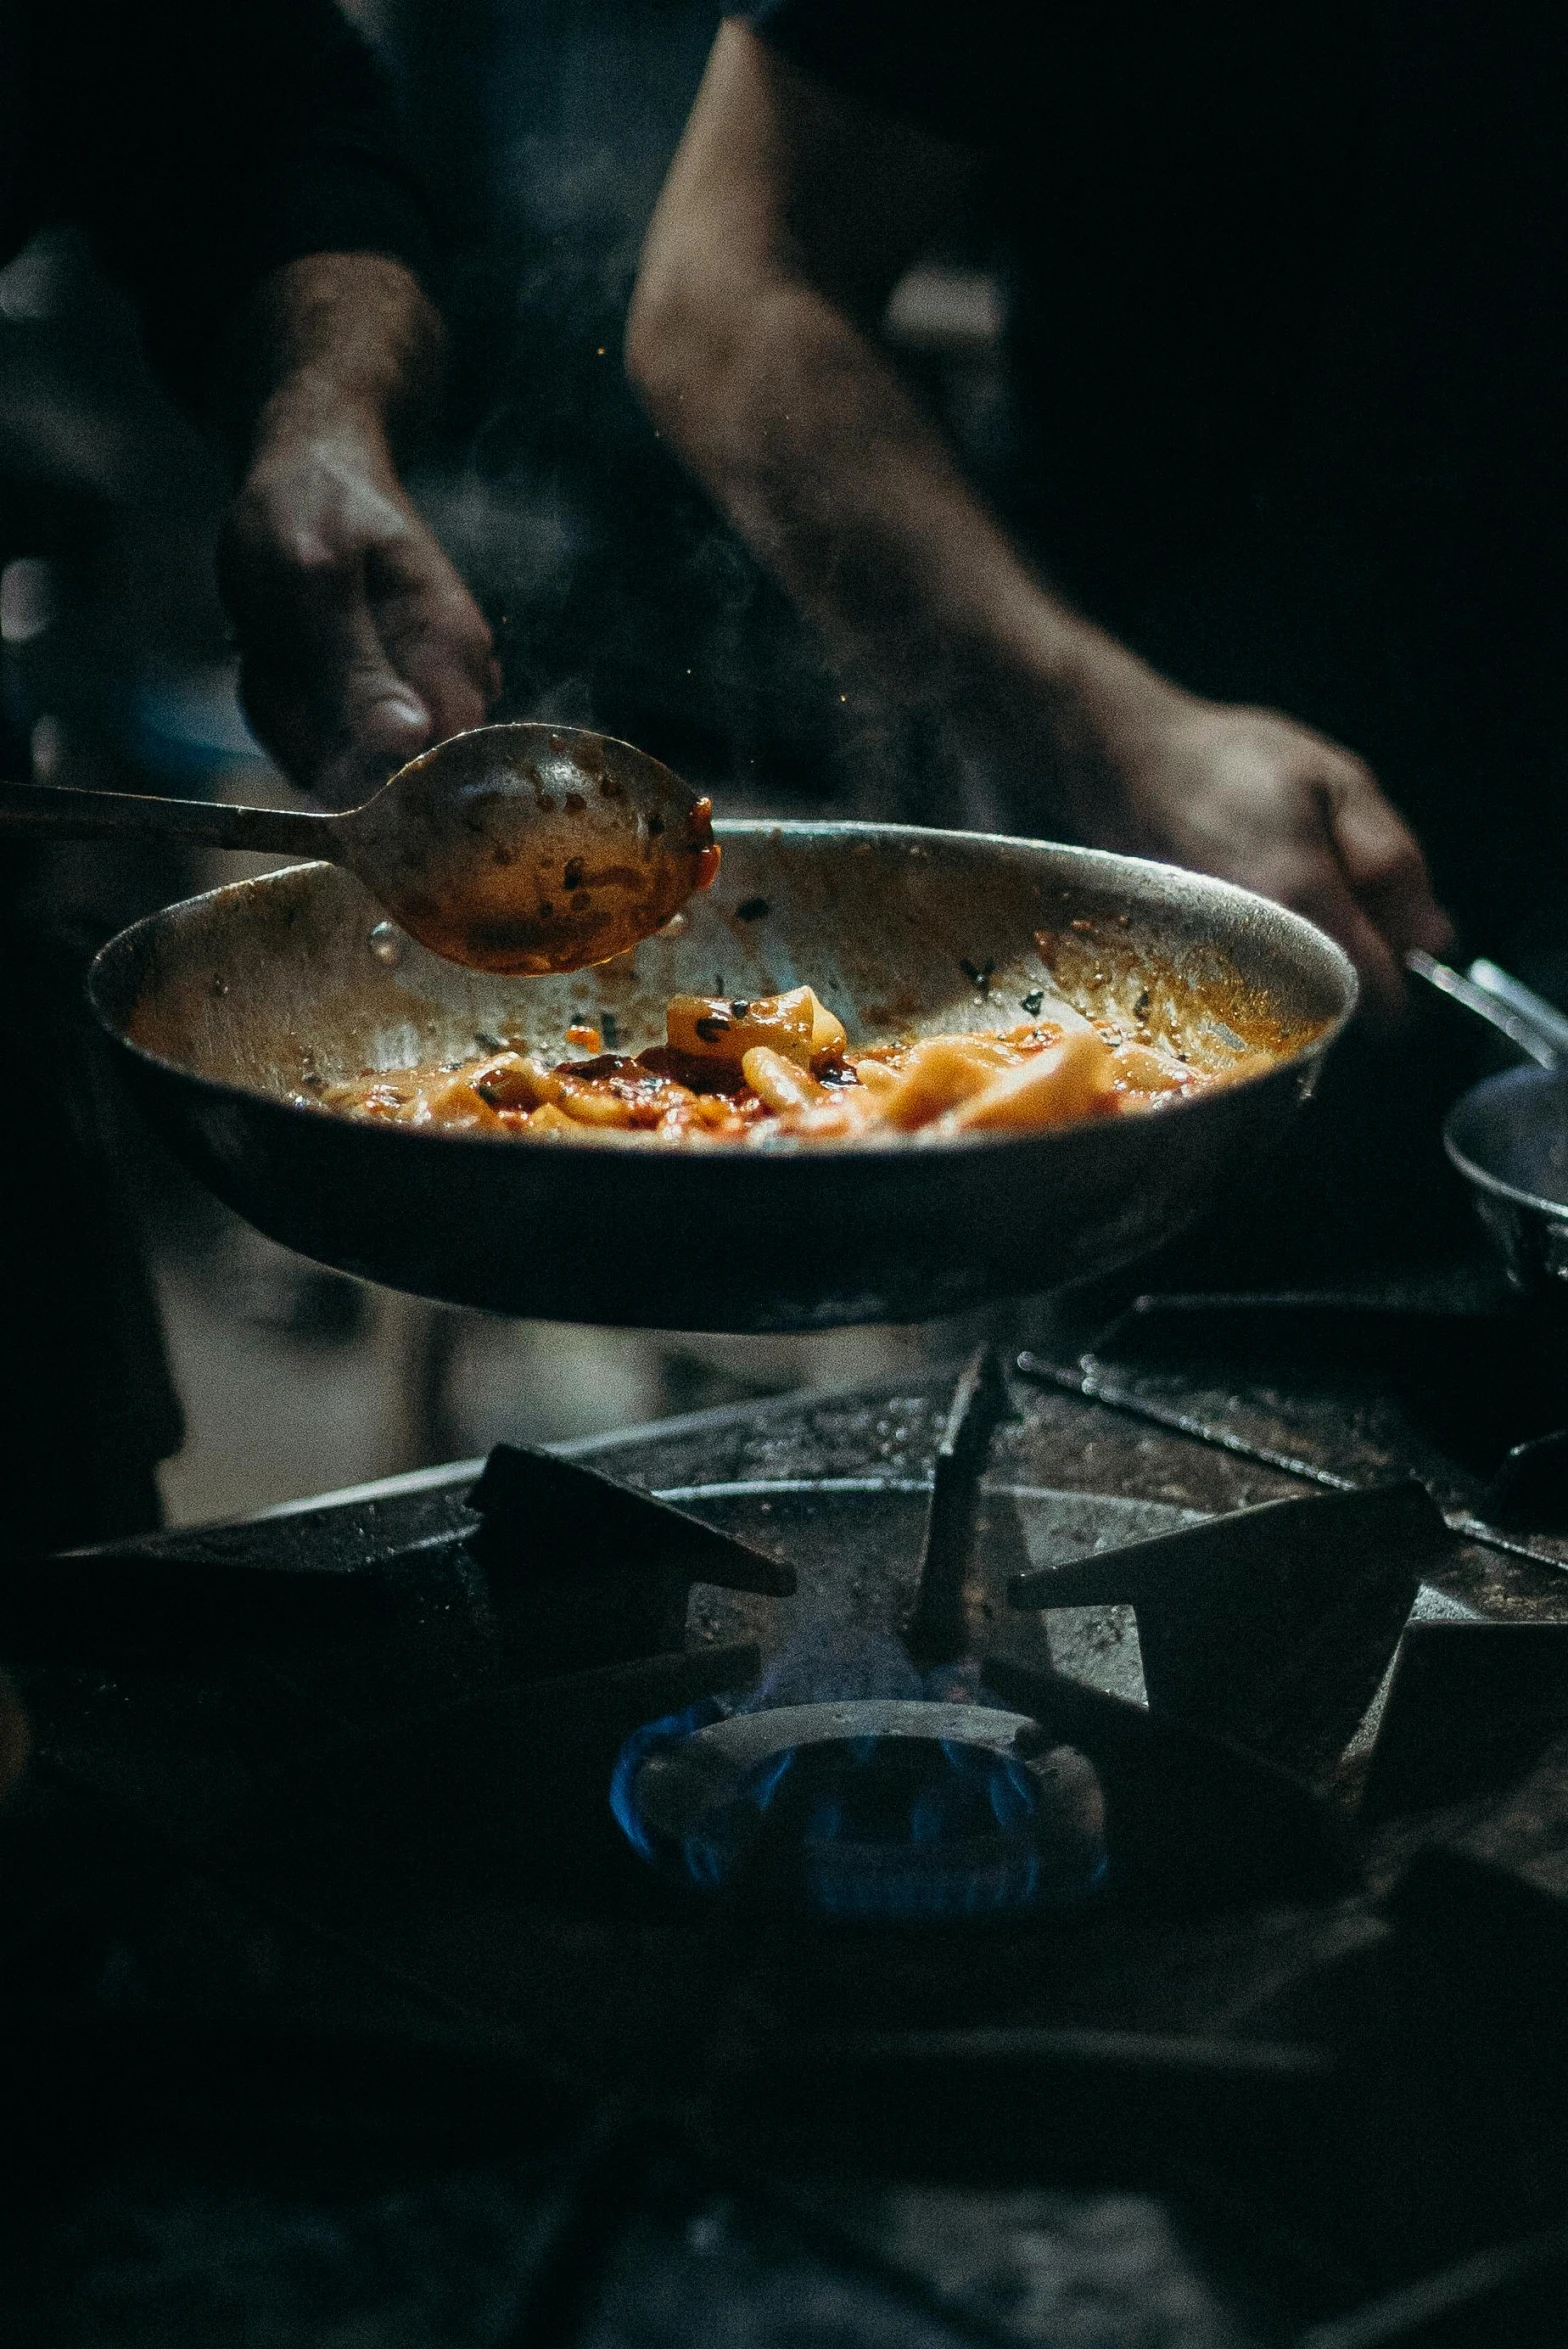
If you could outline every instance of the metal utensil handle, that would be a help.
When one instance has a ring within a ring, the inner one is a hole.
[[[1568,1058],[1568,1016],[1490,960],[1480,957],[1469,964],[1466,975],[1469,980],[1533,1026],[1543,1039],[1554,1046],[1559,1058]]]
[[[1482,1021],[1541,1067],[1556,1068],[1568,1054],[1568,1036],[1553,1036],[1517,1003],[1505,999],[1494,989],[1478,982],[1474,975],[1463,975],[1420,950],[1409,950],[1404,960],[1408,971]],[[1537,1000],[1514,982],[1518,996],[1535,1004]],[[1552,1022],[1560,1030],[1568,1031],[1568,1025],[1554,1012]]]
[[[99,791],[47,784],[0,781],[0,833],[88,839],[127,834],[232,849],[253,850],[317,858],[332,854],[333,818],[306,811],[278,810]]]

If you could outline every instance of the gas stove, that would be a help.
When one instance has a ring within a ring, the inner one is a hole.
[[[335,2322],[366,2343],[927,2342],[1270,2344],[1556,2340],[1568,2249],[1560,1983],[1568,1966],[1568,1560],[1548,1475],[1510,1496],[1498,1470],[1551,1416],[1495,1314],[1362,1304],[1183,1299],[887,1390],[759,1403],[536,1455],[511,1450],[226,1527],[162,1536],[7,1573],[0,1656],[27,1696],[38,1758],[0,1823],[0,1985],[14,2338],[120,2340],[319,2341]]]

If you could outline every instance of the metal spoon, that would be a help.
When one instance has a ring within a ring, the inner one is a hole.
[[[711,836],[711,804],[655,759],[627,744],[586,730],[533,722],[480,727],[426,750],[359,807],[334,814],[231,806],[32,784],[0,782],[0,832],[86,838],[125,834],[333,861],[351,870],[408,933],[448,960],[493,972],[538,975],[602,963],[660,929],[691,895],[712,883],[720,853]]]

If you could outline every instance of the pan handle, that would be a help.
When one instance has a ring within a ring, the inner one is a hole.
[[[1547,1043],[1554,1047],[1559,1059],[1568,1059],[1568,1016],[1491,961],[1483,958],[1471,961],[1466,974],[1471,982],[1529,1023]]]
[[[1568,1018],[1493,963],[1477,959],[1464,975],[1420,950],[1410,950],[1404,958],[1407,971],[1487,1025],[1541,1067],[1557,1068],[1568,1058]]]
[[[307,811],[278,810],[98,791],[48,784],[0,781],[0,835],[40,835],[61,838],[91,839],[126,834],[229,849],[244,849],[312,858],[331,857],[332,817]]]

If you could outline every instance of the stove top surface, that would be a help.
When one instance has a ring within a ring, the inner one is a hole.
[[[1117,1757],[1158,1729],[1152,1769],[1190,1789],[1221,1764],[1224,1835],[1262,1855],[1246,1881],[1207,1875],[1174,1794],[1151,1892],[1073,1914],[964,1926],[828,1927],[690,1893],[642,1864],[609,1813],[610,1771],[637,1724],[763,1679],[778,1703],[898,1694],[875,1679],[909,1619],[952,1380],[742,1407],[566,1449],[794,1570],[795,1589],[694,1584],[679,1646],[562,1665],[535,1585],[474,1554],[476,1462],[255,1520],[54,1562],[14,1595],[0,1650],[34,1717],[36,1767],[0,1823],[0,2063],[11,2067],[13,2340],[320,2342],[330,2321],[357,2343],[1001,2340],[1057,2344],[1414,2341],[1436,2307],[1525,2339],[1560,2278],[1568,2135],[1557,2126],[1554,1969],[1568,1958],[1553,1741],[1568,1730],[1568,1578],[1527,1540],[1468,1539],[1481,1485],[1436,1492],[1459,1531],[1427,1545],[1397,1670],[1347,1634],[1350,1734],[1291,1765],[1141,1709],[1172,1654],[1145,1597],[1014,1605],[1021,1583],[1102,1556],[1111,1583],[1186,1554],[1129,1547],[1309,1491],[1280,1368],[1207,1362],[1181,1393],[1209,1440],[1086,1395],[1064,1350],[1050,1379],[1014,1377],[981,1488],[968,1609],[993,1699],[1033,1713],[1043,1690]],[[1347,1485],[1421,1467],[1383,1427],[1372,1463],[1342,1434],[1333,1474]]]

